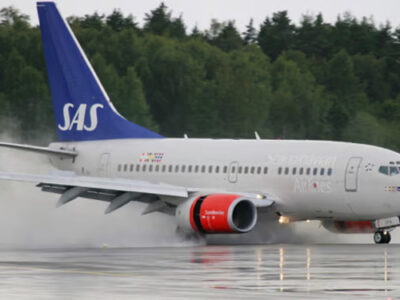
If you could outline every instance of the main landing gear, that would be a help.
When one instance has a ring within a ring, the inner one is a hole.
[[[390,242],[391,238],[391,236],[389,232],[387,231],[376,231],[373,237],[376,244],[388,244]]]

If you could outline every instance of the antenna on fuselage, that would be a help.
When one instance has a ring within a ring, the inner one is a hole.
[[[256,140],[261,140],[261,139],[257,131],[254,132]]]

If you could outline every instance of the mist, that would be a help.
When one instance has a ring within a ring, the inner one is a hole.
[[[176,234],[176,226],[173,218],[167,215],[156,213],[144,216],[140,215],[146,205],[139,203],[131,203],[108,215],[103,215],[108,203],[101,201],[79,198],[59,208],[54,207],[60,195],[43,192],[32,183],[26,183],[7,181],[0,181],[0,248],[30,248],[93,247],[141,247],[188,246],[198,244],[192,241],[186,241]],[[45,155],[24,152],[12,149],[0,149],[0,171],[47,173],[54,169]],[[13,142],[10,136],[3,135],[0,140]]]

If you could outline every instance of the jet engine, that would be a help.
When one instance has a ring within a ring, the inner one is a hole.
[[[179,229],[189,233],[194,231],[205,234],[220,233],[245,233],[253,229],[257,221],[257,211],[253,202],[239,195],[225,194],[213,194],[200,196],[189,199],[178,206],[176,210],[176,219]]]
[[[375,226],[373,221],[323,221],[322,223],[323,227],[329,231],[336,233],[374,233],[376,230]]]

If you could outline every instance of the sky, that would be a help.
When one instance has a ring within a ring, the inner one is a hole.
[[[182,16],[189,31],[196,25],[202,30],[208,29],[213,18],[219,21],[235,20],[238,29],[244,31],[246,26],[252,17],[257,28],[263,22],[265,18],[280,10],[287,10],[291,19],[298,24],[302,15],[322,13],[327,22],[334,22],[339,14],[350,12],[358,18],[367,17],[373,17],[376,24],[382,24],[388,21],[396,28],[400,25],[400,0],[279,0],[273,1],[267,0],[164,0],[165,4],[170,8],[174,17]],[[110,14],[114,8],[120,8],[125,15],[132,14],[138,23],[142,24],[146,13],[160,5],[161,0],[115,0],[111,1],[99,0],[57,0],[57,4],[65,18],[72,15],[79,16],[96,12]],[[33,24],[38,24],[34,0],[0,0],[0,8],[12,5],[24,13],[29,15]]]

